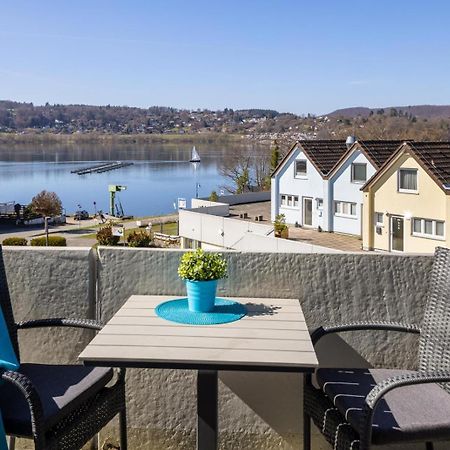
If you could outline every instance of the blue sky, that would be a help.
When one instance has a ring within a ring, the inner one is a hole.
[[[186,108],[268,108],[299,113],[325,113],[341,107],[450,103],[450,2],[405,0],[321,0],[224,0],[220,1],[122,0],[35,1],[0,0],[0,98],[35,102],[105,104],[140,106],[162,105]]]

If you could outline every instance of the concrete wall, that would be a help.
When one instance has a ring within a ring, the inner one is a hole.
[[[344,321],[380,319],[420,323],[423,313],[432,258],[425,256],[405,256],[362,254],[277,254],[224,252],[229,264],[229,277],[220,283],[218,294],[228,296],[299,298],[310,327]],[[185,293],[183,284],[177,276],[177,267],[182,250],[111,248],[99,247],[97,262],[87,249],[4,249],[4,258],[15,311],[19,319],[61,315],[93,317],[93,282],[98,279],[95,307],[99,319],[107,322],[131,294],[165,294],[177,296]],[[301,425],[301,376],[286,374],[222,372],[220,388],[220,430],[221,448],[257,449],[300,448]],[[130,449],[194,449],[195,442],[195,373],[191,371],[128,370],[128,398],[130,437]],[[346,335],[345,341],[339,338],[324,341],[318,349],[320,362],[327,365],[378,365],[413,367],[416,360],[417,338],[377,332]],[[72,361],[90,337],[86,334],[80,335],[72,330],[66,330],[60,335],[47,331],[37,339],[24,340],[26,358]],[[43,347],[51,343],[52,352],[47,355]],[[110,428],[107,433],[114,437],[118,434]]]
[[[16,321],[55,317],[89,318],[94,319],[96,315],[95,292],[96,270],[96,258],[91,249],[69,248],[60,249],[50,248],[15,247],[3,247],[3,254],[7,279]],[[80,330],[58,329],[48,330],[24,330],[20,332],[21,357],[25,361],[53,362],[57,361],[76,362],[79,354],[94,334]]]
[[[193,210],[180,210],[179,215],[179,233],[181,237],[195,240],[200,242],[219,247],[233,249],[237,242],[241,240],[243,236],[249,233],[265,236],[269,234],[273,231],[273,227],[249,221],[235,219],[209,214],[203,214],[203,209],[211,209],[210,208],[200,208]]]

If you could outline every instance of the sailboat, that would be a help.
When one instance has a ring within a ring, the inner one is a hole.
[[[196,146],[193,146],[192,151],[192,153],[190,161],[192,163],[199,163],[201,161],[200,156],[197,151],[195,147]]]

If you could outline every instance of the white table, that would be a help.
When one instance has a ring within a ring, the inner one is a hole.
[[[291,299],[247,298],[232,298],[246,305],[249,314],[240,320],[225,324],[206,326],[177,324],[160,318],[153,311],[159,303],[176,297],[168,296],[133,295],[96,336],[81,354],[79,358],[87,365],[115,367],[181,369],[198,370],[197,393],[197,413],[198,419],[197,448],[203,450],[217,449],[217,371],[224,370],[293,372],[312,372],[318,363],[299,301]]]

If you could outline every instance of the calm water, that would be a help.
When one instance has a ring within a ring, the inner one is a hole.
[[[23,204],[29,203],[34,195],[44,189],[56,192],[60,197],[67,212],[72,212],[78,209],[78,205],[92,213],[94,209],[93,201],[97,202],[97,208],[108,212],[108,184],[127,185],[127,190],[118,194],[125,213],[136,216],[170,213],[174,211],[174,203],[178,197],[189,199],[195,197],[196,183],[200,183],[199,196],[208,196],[213,189],[220,193],[224,185],[229,185],[229,181],[223,178],[220,173],[220,167],[227,155],[233,150],[230,146],[236,144],[205,144],[196,146],[203,160],[196,170],[189,161],[192,146],[188,144],[151,144],[143,145],[134,144],[130,145],[75,145],[59,146],[51,145],[0,147],[0,202],[13,201]],[[103,161],[117,161],[132,161],[134,165],[101,174],[76,175],[69,172],[75,169],[95,165]]]

